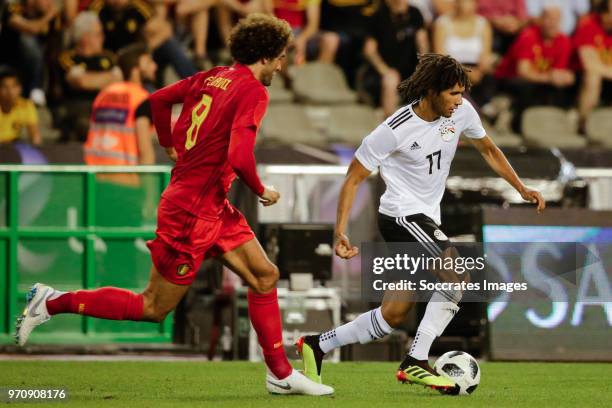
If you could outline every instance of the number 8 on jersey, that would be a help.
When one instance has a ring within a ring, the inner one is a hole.
[[[193,108],[192,113],[192,122],[186,134],[185,149],[190,150],[196,144],[199,130],[202,124],[206,118],[210,110],[212,102],[212,97],[204,93],[200,102]]]

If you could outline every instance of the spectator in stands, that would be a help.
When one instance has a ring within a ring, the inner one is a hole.
[[[477,14],[477,0],[456,0],[454,9],[451,13],[441,16],[436,20],[434,28],[434,52],[451,56],[470,69],[468,74],[472,85],[470,93],[475,102],[481,106],[489,102],[493,95],[495,88],[494,80],[491,75],[494,61],[492,54],[492,28],[485,18]]]
[[[610,104],[612,99],[612,0],[608,0],[597,4],[594,9],[594,13],[586,16],[579,22],[574,38],[574,45],[577,52],[578,64],[581,68],[582,81],[580,85],[579,98],[579,105],[580,131],[584,134],[586,120],[591,111],[603,100],[606,104]]]
[[[91,4],[90,9],[98,14],[103,26],[105,37],[104,47],[114,52],[131,44],[144,40],[153,52],[153,58],[160,67],[171,65],[182,79],[193,74],[197,71],[178,41],[173,35],[171,26],[163,17],[154,15],[153,10],[144,0],[96,0]]]
[[[505,87],[513,96],[514,115],[512,125],[514,131],[520,134],[520,122],[522,113],[527,107],[535,105],[552,105],[567,107],[571,102],[570,88],[574,83],[575,77],[569,66],[571,50],[571,40],[560,31],[561,10],[556,6],[547,6],[544,10],[538,24],[525,28],[514,43],[499,65],[496,71],[496,77],[504,82]]]
[[[59,63],[61,74],[63,101],[58,121],[61,132],[61,141],[67,141],[73,139],[84,141],[87,134],[89,118],[91,113],[91,106],[98,92],[109,84],[122,80],[121,71],[115,64],[115,57],[113,53],[103,49],[104,37],[102,26],[96,13],[88,11],[80,13],[74,21],[72,32],[75,47],[60,54]]]
[[[155,163],[153,140],[152,118],[147,91],[144,87],[145,82],[154,80],[157,67],[144,43],[136,43],[118,51],[117,61],[125,81],[112,84],[103,89],[95,99],[87,141],[84,147],[84,159],[88,165],[150,165]],[[155,185],[155,180],[150,177],[140,177],[134,173],[110,174],[98,175],[98,180],[106,181],[98,184],[99,196],[104,197],[120,196],[121,200],[107,202],[109,212],[117,215],[112,221],[113,225],[132,225],[133,215],[125,215],[121,208],[126,202],[132,202],[134,208],[143,208],[143,214],[147,220],[154,219],[156,203],[160,195]],[[143,187],[145,196],[142,202],[141,190],[137,187]]]
[[[313,50],[318,47],[314,42],[319,30],[321,15],[321,0],[273,0],[273,12],[276,17],[284,19],[289,22],[294,34],[294,61],[299,64],[306,61],[307,50]],[[320,61],[328,63],[334,63],[334,53],[331,53],[329,48],[325,48],[326,53],[320,53],[318,57]]]
[[[565,35],[570,36],[574,33],[577,22],[580,18],[589,12],[590,8],[590,0],[529,0],[525,2],[527,12],[530,18],[535,21],[541,16],[545,6],[557,5],[561,10],[561,30]]]
[[[487,19],[492,24],[494,36],[493,43],[494,52],[504,55],[518,35],[528,22],[528,17],[524,0],[479,0],[479,13]]]
[[[18,76],[16,72],[10,68],[6,68],[0,72],[0,144],[12,142],[20,137],[24,129],[26,131],[31,142],[38,146],[41,142],[41,137],[38,125],[38,116],[34,105],[31,101],[21,97],[22,87]]]
[[[99,93],[94,102],[89,130],[84,148],[85,154],[85,163],[92,165],[141,165],[154,164],[155,160],[152,138],[152,121],[148,98],[149,94],[144,87],[145,82],[154,80],[157,67],[145,45],[141,43],[135,43],[119,51],[118,56],[118,64],[126,80],[108,85]],[[134,174],[122,176],[123,184],[133,184],[137,179]]]
[[[46,105],[46,98],[43,89],[44,59],[46,41],[50,35],[59,33],[61,28],[61,21],[58,15],[58,10],[52,0],[21,0],[9,4],[0,23],[1,30],[0,35],[0,62],[12,66],[15,70],[23,71],[26,77],[25,88],[31,99],[36,105]]]
[[[226,44],[234,22],[232,13],[242,17],[254,12],[264,12],[264,0],[168,0],[171,1],[176,1],[176,17],[187,26],[191,34],[193,42],[194,62],[198,68],[202,70],[208,67],[207,43],[209,35],[211,12],[216,11],[214,15],[222,41]],[[268,12],[272,13],[272,7],[270,6]]]
[[[397,87],[402,80],[408,78],[414,71],[418,62],[418,53],[426,53],[429,49],[429,42],[423,18],[420,12],[416,7],[410,6],[406,0],[385,0],[371,18],[370,23],[370,31],[364,46],[364,55],[371,68],[364,74],[364,87],[376,96],[380,95],[380,100],[385,116],[391,115],[397,108],[399,101]]]
[[[321,62],[336,62],[342,67],[347,77],[349,84],[353,84],[356,67],[361,63],[361,55],[365,38],[368,34],[368,19],[376,10],[378,6],[378,0],[323,0],[321,7],[321,28],[322,32],[320,46]]]

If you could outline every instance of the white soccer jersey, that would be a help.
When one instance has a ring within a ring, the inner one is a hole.
[[[475,139],[483,138],[486,134],[477,112],[467,100],[463,99],[463,103],[456,110],[450,118],[441,117],[433,122],[427,122],[415,114],[411,105],[402,107],[381,124],[364,139],[355,156],[364,167],[371,171],[379,167],[382,177],[386,184],[386,191],[381,197],[379,211],[383,214],[393,217],[400,217],[422,213],[433,219],[438,225],[441,223],[439,206],[445,189],[445,184],[461,133]]]

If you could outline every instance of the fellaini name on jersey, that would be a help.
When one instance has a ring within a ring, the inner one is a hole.
[[[223,90],[227,90],[227,88],[231,83],[233,81],[227,78],[220,77],[212,76],[205,79],[206,85],[218,88]]]

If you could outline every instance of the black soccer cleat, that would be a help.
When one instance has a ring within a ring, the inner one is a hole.
[[[396,374],[397,380],[403,383],[423,385],[425,387],[434,389],[446,394],[453,394],[457,388],[455,383],[447,378],[439,375],[432,369],[427,360],[419,360],[407,354],[405,358],[401,363]]]
[[[321,375],[322,365],[325,354],[319,347],[319,339],[320,335],[301,336],[296,343],[297,350],[300,357],[302,358],[304,370],[304,374],[313,381],[318,383],[322,383]]]

